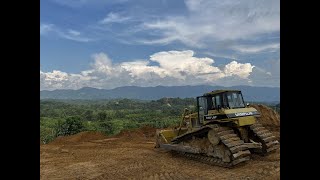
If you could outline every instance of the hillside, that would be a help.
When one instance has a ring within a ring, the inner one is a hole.
[[[106,89],[101,89],[91,88],[87,87],[76,90],[58,90],[48,91],[46,90],[40,91],[40,99],[105,99],[126,98],[131,99],[152,100],[159,99],[163,97],[178,97],[182,98],[199,96],[206,92],[218,89],[237,89],[242,91],[244,96],[245,101],[250,102],[250,101],[259,102],[280,102],[280,88],[274,87],[263,87],[241,86],[224,87],[220,86],[210,86],[202,85],[200,86],[172,86],[168,87],[164,86],[148,87],[126,86],[108,90]]]

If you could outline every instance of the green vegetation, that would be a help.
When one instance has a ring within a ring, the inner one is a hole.
[[[40,137],[42,142],[47,143],[51,141],[58,136],[72,135],[82,131],[95,131],[102,132],[109,135],[116,134],[125,129],[138,128],[146,125],[157,128],[164,128],[178,125],[185,107],[195,112],[196,99],[192,98],[180,99],[182,98],[162,98],[162,99],[150,101],[145,101],[128,99],[108,100],[40,100]],[[260,104],[264,104],[280,112],[280,104],[272,104],[258,103]],[[252,104],[257,104],[255,103],[249,102]]]
[[[112,100],[40,100],[40,137],[42,142],[46,143],[52,141],[55,137],[75,134],[81,131],[98,131],[110,135],[119,133],[121,130],[125,129],[138,128],[146,125],[157,128],[164,128],[177,125],[181,119],[184,108],[194,109],[196,104],[195,99],[191,98],[182,99],[180,98],[164,98],[154,101],[146,101],[126,99]]]

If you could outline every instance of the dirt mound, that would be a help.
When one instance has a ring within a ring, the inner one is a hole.
[[[48,144],[55,145],[57,145],[72,144],[70,143],[75,144],[80,142],[84,142],[92,140],[96,140],[103,139],[107,138],[107,136],[100,132],[86,131],[82,132],[81,132],[74,135],[66,136],[60,136],[55,139],[55,140]]]
[[[266,127],[273,128],[271,129],[276,129],[280,128],[280,116],[277,112],[270,108],[264,105],[259,104],[257,105],[252,105],[252,107],[253,107],[259,111],[261,115],[261,117],[257,118],[259,122],[265,126]]]
[[[135,129],[127,130],[123,130],[118,134],[114,137],[122,137],[139,138],[144,138],[153,137],[155,136],[156,128],[155,128],[148,126],[143,126],[143,127]]]

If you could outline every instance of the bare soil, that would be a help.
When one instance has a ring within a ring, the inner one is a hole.
[[[264,157],[257,155],[253,155],[250,161],[242,164],[230,169],[205,164],[179,156],[163,150],[154,148],[154,134],[156,129],[148,127],[144,127],[136,130],[124,131],[117,135],[112,137],[108,137],[96,132],[84,132],[71,136],[58,138],[54,141],[48,144],[40,144],[40,179],[96,179],[100,180],[105,179],[202,179],[280,179],[280,150]],[[280,137],[279,130],[280,124],[267,122],[270,126],[267,127]],[[260,107],[264,113],[272,113],[272,109],[265,109],[268,107]],[[264,119],[259,121],[264,124],[266,120]],[[275,121],[280,121],[279,115]]]

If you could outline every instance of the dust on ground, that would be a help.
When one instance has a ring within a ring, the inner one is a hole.
[[[264,157],[253,154],[251,160],[237,166],[231,169],[209,165],[182,157],[163,150],[154,148],[154,134],[156,129],[149,127],[144,127],[139,129],[123,131],[119,134],[112,137],[108,137],[100,133],[94,132],[84,132],[71,136],[58,138],[54,141],[48,144],[40,144],[40,179],[95,179],[99,180],[106,179],[253,179],[280,179],[280,150]],[[266,117],[273,116],[271,119],[263,116],[258,121],[265,125],[280,137],[279,131],[280,127],[280,121],[279,116],[273,115],[272,109],[264,106],[256,108],[262,113],[270,113]]]

